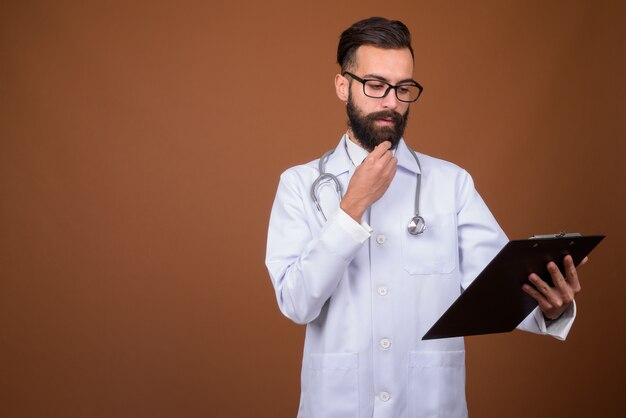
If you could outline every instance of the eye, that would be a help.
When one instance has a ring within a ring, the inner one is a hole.
[[[406,95],[410,94],[411,90],[411,87],[414,87],[412,86],[398,86],[397,91],[399,94]]]
[[[367,87],[373,90],[382,90],[386,88],[388,86],[385,84],[380,82],[374,81],[367,81]]]

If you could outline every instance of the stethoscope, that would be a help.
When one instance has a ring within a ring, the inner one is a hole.
[[[317,209],[321,214],[325,221],[328,221],[320,204],[318,193],[318,189],[321,183],[326,180],[330,180],[334,183],[340,199],[343,197],[343,189],[337,177],[331,173],[325,172],[325,166],[328,159],[334,151],[334,148],[325,153],[319,160],[318,168],[320,173],[311,186],[311,198]],[[421,166],[418,158],[415,152],[410,147],[409,150],[415,159],[419,169],[419,171],[416,175],[415,210],[415,216],[412,217],[407,227],[409,234],[414,235],[419,235],[423,233],[426,227],[423,217],[419,215],[419,201],[421,181]]]

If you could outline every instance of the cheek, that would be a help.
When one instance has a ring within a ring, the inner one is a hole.
[[[399,105],[396,110],[399,113],[403,116],[408,112],[409,108],[409,104],[407,104],[403,103]]]
[[[377,102],[373,100],[370,100],[363,102],[358,105],[362,115],[368,115],[375,112],[379,112],[384,109],[380,106],[379,102]]]
[[[366,97],[364,97],[363,93],[360,91],[354,91],[353,89],[351,96],[354,107],[363,113],[365,113],[369,111],[370,104]]]

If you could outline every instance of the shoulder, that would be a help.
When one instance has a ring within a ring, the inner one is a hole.
[[[311,186],[315,180],[319,175],[318,166],[319,158],[314,160],[288,168],[281,173],[278,186],[278,195],[290,196],[292,197],[309,195]]]
[[[280,177],[281,181],[295,182],[302,181],[308,181],[312,177],[318,176],[318,170],[319,158],[306,163],[290,167],[281,173]]]

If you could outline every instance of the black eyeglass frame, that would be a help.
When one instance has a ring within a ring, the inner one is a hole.
[[[363,79],[349,72],[345,71],[342,74],[342,76],[348,75],[355,80],[359,82],[363,85],[363,92],[367,97],[374,98],[385,98],[393,88],[397,99],[402,102],[407,103],[413,103],[417,101],[423,92],[423,88],[420,84],[413,80],[409,82],[404,82],[395,86],[385,81],[378,79]],[[382,96],[376,97],[368,95],[365,91],[365,83],[369,81],[373,81],[382,83],[387,85],[388,87]],[[397,89],[406,86],[413,86],[418,88],[419,92],[417,96],[414,100],[404,100],[399,98]]]

